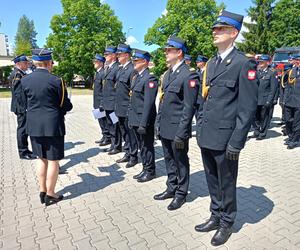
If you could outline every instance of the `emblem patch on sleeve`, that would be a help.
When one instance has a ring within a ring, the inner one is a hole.
[[[189,84],[191,88],[194,88],[196,85],[196,80],[189,80]]]
[[[254,80],[256,77],[256,71],[254,70],[248,70],[248,80]]]
[[[149,82],[149,88],[154,88],[155,87],[155,83],[153,82]]]

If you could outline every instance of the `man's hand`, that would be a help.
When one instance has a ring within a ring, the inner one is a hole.
[[[137,130],[137,132],[141,135],[145,135],[146,133],[146,128],[141,126],[139,126]]]
[[[174,142],[175,144],[175,148],[178,149],[184,149],[185,145],[184,139],[183,141],[181,138],[175,136]]]
[[[240,150],[235,148],[228,144],[226,150],[226,158],[229,160],[234,161],[238,161],[240,152]]]

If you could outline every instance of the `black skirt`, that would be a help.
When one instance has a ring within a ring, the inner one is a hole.
[[[49,160],[60,160],[64,158],[64,136],[43,137],[35,137],[31,136],[30,139],[31,139],[32,149],[33,153],[39,157],[39,158],[43,158]]]

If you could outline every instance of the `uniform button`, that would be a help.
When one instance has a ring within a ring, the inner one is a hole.
[[[213,98],[211,97],[213,96],[209,96],[209,99]]]
[[[209,121],[206,119],[203,121],[206,123]]]

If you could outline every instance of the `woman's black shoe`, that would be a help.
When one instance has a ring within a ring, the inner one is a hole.
[[[63,200],[64,196],[63,198],[63,195],[59,195],[56,199],[56,197],[51,197],[53,196],[46,195],[45,198],[45,205],[48,206],[56,203],[62,200]]]
[[[45,202],[45,200],[46,192],[40,192],[40,194],[39,195],[41,204],[44,204]]]

